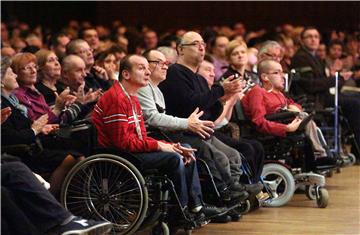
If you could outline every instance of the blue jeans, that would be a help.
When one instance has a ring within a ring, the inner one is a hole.
[[[182,159],[180,154],[176,153],[168,152],[154,152],[150,153],[132,153],[143,162],[142,164],[145,169],[157,169],[161,174],[165,174],[172,180],[175,187],[175,190],[179,198],[181,205],[183,208],[188,205],[190,207],[195,207],[201,205],[202,201],[202,195],[200,183],[197,169],[196,162],[192,161],[192,162],[185,166]],[[182,145],[187,147],[190,145]]]

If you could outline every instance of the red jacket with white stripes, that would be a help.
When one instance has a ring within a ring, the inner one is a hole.
[[[131,103],[123,91],[118,82],[114,82],[116,83],[106,92],[100,98],[94,108],[92,115],[92,120],[96,127],[97,131],[98,144],[103,147],[113,147],[130,152],[151,152],[158,151],[158,144],[156,140],[147,136],[140,104],[136,96],[131,96]],[[135,114],[139,117],[142,139],[139,138],[136,130],[136,126],[131,105],[134,105]]]

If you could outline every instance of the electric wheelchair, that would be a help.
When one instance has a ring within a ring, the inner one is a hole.
[[[259,133],[255,129],[254,125],[244,115],[240,102],[237,102],[234,108],[233,116],[231,121],[236,123],[239,126],[241,138],[254,138],[260,141],[263,145],[265,152],[265,161],[262,176],[266,192],[271,196],[271,200],[268,200],[263,203],[265,206],[276,207],[282,206],[288,203],[297,189],[305,187],[305,194],[311,200],[316,200],[317,206],[324,209],[328,204],[329,194],[325,187],[325,178],[321,173],[331,170],[335,167],[333,163],[318,163],[313,159],[309,159],[305,157],[309,149],[304,147],[310,144],[309,141],[304,134],[299,132],[294,134],[289,135],[285,138],[276,137]],[[282,114],[266,118],[275,120],[284,120],[292,117],[293,114]],[[303,125],[307,124],[304,121]]]

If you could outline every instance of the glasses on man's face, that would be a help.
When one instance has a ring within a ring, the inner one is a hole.
[[[22,70],[29,71],[34,70],[38,70],[38,65],[36,64],[28,64],[28,65],[22,68]]]
[[[264,53],[264,55],[265,55],[269,58],[277,61],[281,61],[282,57],[282,55],[278,55],[269,53]]]
[[[205,42],[195,41],[191,43],[180,44],[182,45],[180,46],[195,46],[199,48],[200,46],[204,48],[206,48],[206,44]]]
[[[154,60],[148,60],[148,63],[152,63],[156,64],[156,66],[164,67],[166,64],[166,66],[170,65],[170,62],[168,61]]]

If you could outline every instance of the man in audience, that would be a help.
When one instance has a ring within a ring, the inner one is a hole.
[[[296,91],[298,95],[306,94],[309,101],[315,102],[317,108],[328,107],[334,106],[334,97],[330,92],[330,88],[335,87],[335,77],[326,77],[324,64],[320,62],[319,58],[316,56],[316,52],[320,44],[320,35],[317,29],[313,27],[306,27],[301,34],[302,45],[296,53],[292,60],[291,67],[297,70],[301,74],[301,78],[296,85]],[[360,100],[352,95],[340,94],[339,97],[339,104],[345,116],[348,120],[353,131],[354,132],[357,144],[360,146]],[[339,86],[341,87],[347,77],[339,77]]]
[[[140,159],[144,168],[155,168],[172,179],[182,207],[184,209],[189,206],[189,210],[201,218],[203,212],[206,217],[211,217],[225,212],[218,208],[210,207],[203,205],[202,196],[194,154],[192,148],[182,146],[178,143],[175,144],[157,140],[147,136],[140,105],[136,96],[137,91],[148,84],[150,80],[150,74],[149,65],[147,61],[144,57],[136,55],[128,55],[120,62],[119,80],[100,98],[93,111],[93,121],[96,127],[98,134],[98,142],[101,147],[111,147],[130,152]]]
[[[215,68],[215,79],[216,81],[220,79],[221,75],[224,74],[224,73],[229,65],[226,59],[225,51],[226,47],[229,42],[229,39],[225,36],[220,35],[216,36],[212,44],[212,55],[214,62],[213,64]]]
[[[157,46],[158,42],[158,38],[157,33],[153,30],[149,30],[144,33],[144,37],[145,49],[155,49]]]
[[[100,41],[99,38],[98,33],[95,28],[87,28],[82,31],[82,35],[81,35],[83,40],[84,40],[88,43],[90,47],[93,51],[94,56],[98,54],[99,52]]]
[[[188,143],[193,147],[197,149],[196,153],[197,157],[203,159],[207,164],[211,172],[217,188],[221,195],[221,199],[227,202],[232,199],[241,200],[245,200],[248,195],[242,188],[237,191],[231,184],[231,178],[230,171],[224,171],[216,161],[219,154],[212,149],[202,138],[209,138],[213,130],[214,125],[212,121],[204,121],[199,119],[203,112],[201,112],[197,109],[187,118],[179,118],[166,114],[166,108],[164,98],[162,93],[158,87],[159,84],[166,79],[166,72],[168,68],[166,58],[160,51],[154,50],[150,50],[144,53],[145,58],[147,58],[151,72],[150,81],[149,85],[144,87],[139,90],[137,95],[142,108],[145,123],[150,130],[155,128],[159,130],[152,131],[150,135],[160,138],[169,138],[173,141],[178,142],[184,142]],[[221,218],[216,218],[216,221],[222,222],[226,222],[227,218],[224,216]]]
[[[110,87],[109,79],[107,75],[106,70],[98,66],[94,66],[94,61],[93,50],[86,41],[81,39],[77,39],[69,42],[66,47],[66,51],[67,55],[72,55],[70,54],[76,55],[80,57],[84,60],[86,68],[85,69],[86,73],[85,82],[85,89],[88,90],[91,88],[95,90],[101,89],[106,90]]]
[[[212,86],[211,91],[208,87],[206,80],[201,76],[197,74],[198,68],[204,59],[205,53],[205,44],[201,36],[195,32],[188,32],[184,34],[178,47],[179,57],[177,63],[169,67],[166,78],[159,86],[160,90],[163,92],[166,104],[167,114],[182,118],[187,118],[198,108],[205,113],[201,117],[202,120],[216,120],[222,112],[222,108],[221,99],[225,100],[238,92],[242,90],[242,85],[238,79],[231,80],[233,76],[228,78],[220,85],[216,84]],[[215,137],[211,136],[205,140],[213,152],[217,152],[216,158],[218,163],[226,173],[231,175],[232,181],[234,186],[241,188],[255,195],[261,191],[261,185],[247,185],[243,186],[239,181],[242,173],[240,168],[241,164],[241,160],[239,152],[223,143]]]
[[[62,60],[66,55],[66,45],[70,42],[70,38],[64,33],[59,33],[52,36],[52,37],[50,41],[50,50],[51,50],[56,54],[59,59],[60,63]]]

